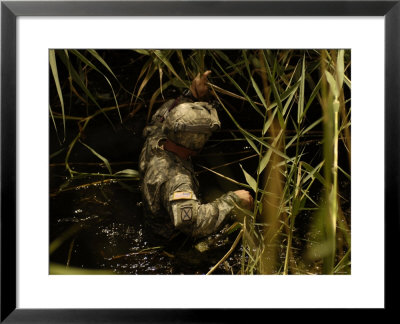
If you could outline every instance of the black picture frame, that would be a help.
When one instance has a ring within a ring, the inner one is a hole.
[[[400,0],[388,1],[262,1],[122,1],[1,1],[1,244],[1,322],[10,323],[80,323],[99,322],[103,323],[158,322],[234,322],[238,320],[239,313],[251,311],[251,319],[267,310],[216,309],[212,310],[179,309],[16,309],[16,191],[16,66],[16,20],[18,16],[383,16],[385,20],[385,154],[385,179],[385,309],[388,310],[395,306],[395,297],[391,299],[398,280],[394,272],[393,258],[397,255],[396,244],[390,242],[399,234],[399,151],[400,64]]]

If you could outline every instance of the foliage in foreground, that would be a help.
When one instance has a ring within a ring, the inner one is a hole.
[[[50,63],[56,106],[50,107],[50,118],[62,149],[50,156],[64,155],[65,166],[71,179],[94,175],[84,169],[77,171],[70,166],[70,155],[80,143],[101,161],[107,171],[101,176],[110,180],[121,179],[138,180],[138,173],[130,168],[115,173],[106,156],[84,142],[84,132],[89,123],[95,123],[99,116],[106,118],[111,128],[147,108],[148,120],[157,104],[162,101],[167,90],[174,87],[182,90],[187,87],[196,74],[211,68],[212,72],[209,84],[213,98],[239,133],[221,141],[244,140],[251,150],[248,156],[259,160],[255,165],[240,165],[245,183],[214,171],[217,166],[210,171],[254,193],[255,203],[253,211],[241,210],[243,220],[235,226],[238,234],[232,249],[227,252],[226,258],[240,241],[243,248],[241,274],[261,274],[350,273],[350,255],[351,247],[349,217],[340,207],[351,198],[340,192],[339,180],[343,178],[350,182],[350,118],[351,108],[350,52],[346,50],[249,50],[237,51],[203,50],[184,51],[178,50],[132,50],[132,64],[137,65],[136,74],[123,84],[102,56],[106,51],[50,50]],[[94,74],[105,82],[110,90],[109,99],[115,103],[105,108],[100,96],[94,92],[89,81]],[[67,113],[65,96],[67,92],[86,106],[86,110],[73,116]],[[305,214],[313,214],[307,234],[297,234]],[[77,121],[80,129],[74,134],[69,134],[66,125],[68,121]],[[66,71],[67,79],[61,79],[59,69]],[[300,240],[302,248],[300,253],[294,243]],[[315,143],[322,145],[322,150],[315,150]],[[242,115],[250,116],[250,124]],[[248,128],[249,124],[256,127],[255,131]]]

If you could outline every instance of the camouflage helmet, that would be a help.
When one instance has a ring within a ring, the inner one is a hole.
[[[188,102],[186,103],[182,103],[173,108],[167,115],[163,124],[163,131],[170,140],[177,144],[192,150],[201,150],[213,132],[219,129],[221,125],[216,111],[214,107],[206,102],[196,102],[192,103]]]

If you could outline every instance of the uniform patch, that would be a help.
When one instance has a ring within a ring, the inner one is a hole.
[[[192,207],[191,207],[183,206],[185,207],[181,207],[181,219],[183,222],[187,222],[192,220]]]
[[[193,193],[191,192],[174,192],[171,199],[169,200],[173,200],[188,199],[192,199],[193,197]]]

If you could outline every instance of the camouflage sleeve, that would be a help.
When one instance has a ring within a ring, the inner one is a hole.
[[[221,226],[235,207],[235,203],[239,205],[240,199],[234,192],[228,192],[210,203],[205,204],[201,204],[190,187],[184,185],[178,188],[170,194],[167,204],[168,204],[167,208],[174,226],[186,234],[195,237],[207,236],[217,231]]]

